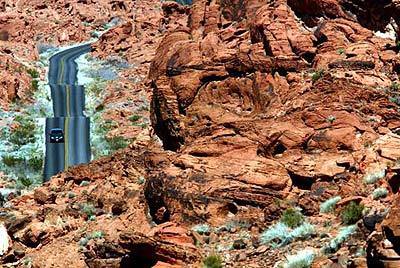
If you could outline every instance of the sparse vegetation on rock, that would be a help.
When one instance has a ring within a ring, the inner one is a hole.
[[[213,254],[206,257],[203,261],[203,268],[221,268],[223,267],[222,262],[222,258],[218,255]]]
[[[12,155],[4,155],[3,157],[2,155],[2,160],[5,165],[10,167],[13,166],[14,166],[23,162],[24,160],[18,157],[16,157]]]
[[[378,188],[374,190],[372,194],[373,198],[374,199],[376,200],[377,199],[386,197],[388,194],[388,190],[385,188],[381,188],[383,187],[379,188]]]
[[[343,208],[340,215],[343,223],[347,225],[356,223],[361,218],[363,214],[364,206],[353,201],[351,202]]]
[[[357,231],[357,226],[355,225],[350,225],[340,229],[337,235],[323,248],[323,252],[327,254],[336,252],[340,247],[350,236],[351,235]]]
[[[310,250],[302,250],[293,255],[290,255],[286,256],[286,262],[282,265],[279,267],[286,268],[307,268],[311,267],[312,264],[315,256],[316,255],[314,251]]]
[[[10,142],[19,146],[25,145],[29,143],[33,143],[35,140],[35,130],[36,126],[35,122],[31,119],[24,116],[17,115],[14,120],[17,124],[17,127],[13,130],[11,132],[9,139]]]
[[[325,71],[323,70],[318,70],[314,72],[311,77],[313,82],[315,82],[321,78],[324,74]]]
[[[372,184],[376,182],[380,179],[384,178],[386,173],[385,169],[380,169],[382,170],[377,170],[374,172],[369,173],[364,176],[364,182],[367,184]]]
[[[287,208],[282,214],[280,221],[286,225],[291,228],[294,228],[300,226],[304,221],[304,217],[301,213],[301,212],[293,208]]]
[[[320,212],[323,213],[328,213],[333,212],[337,203],[338,202],[342,199],[341,198],[340,196],[335,196],[337,197],[333,197],[323,202],[320,206]]]
[[[305,222],[293,229],[290,228],[282,222],[278,222],[268,228],[268,229],[261,233],[260,238],[260,242],[263,244],[268,244],[275,248],[283,246],[288,244],[295,240],[300,239],[305,239],[315,234],[315,229],[313,225],[307,222]]]

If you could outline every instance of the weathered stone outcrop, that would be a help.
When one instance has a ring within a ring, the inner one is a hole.
[[[150,68],[149,77],[153,89],[152,108],[152,122],[156,133],[162,140],[165,149],[178,152],[168,165],[152,175],[147,187],[147,198],[157,200],[151,214],[156,218],[158,209],[165,210],[159,221],[165,220],[164,216],[181,218],[183,212],[192,219],[213,219],[213,208],[236,204],[265,207],[275,199],[284,199],[293,188],[309,190],[313,183],[323,180],[331,181],[340,178],[351,182],[364,172],[360,167],[374,160],[365,157],[366,149],[365,144],[374,143],[384,127],[388,132],[397,130],[399,117],[396,108],[382,88],[391,86],[390,78],[381,72],[388,69],[389,58],[380,55],[397,53],[386,44],[393,44],[393,40],[377,38],[371,30],[362,27],[346,15],[339,4],[333,1],[314,1],[315,9],[302,12],[311,16],[325,15],[332,19],[319,22],[315,31],[308,29],[295,16],[292,6],[299,12],[299,4],[293,1],[275,1],[268,3],[249,1],[238,2],[220,1],[213,2],[195,1],[191,10],[189,29],[181,27],[163,37]],[[337,8],[333,13],[325,14],[324,10],[331,5]],[[326,71],[311,76],[310,67]],[[204,200],[206,205],[193,201],[189,206],[184,200]],[[372,123],[369,117],[380,117],[379,123]],[[194,209],[189,212],[188,208],[201,207],[200,213]],[[311,213],[319,213],[314,208]]]

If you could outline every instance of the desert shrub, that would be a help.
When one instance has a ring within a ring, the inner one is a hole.
[[[128,146],[129,145],[129,141],[124,138],[120,136],[113,136],[115,137],[107,138],[108,145],[112,151],[116,151],[120,149],[122,149]]]
[[[335,197],[331,198],[323,202],[320,206],[320,213],[328,213],[334,211],[336,205],[341,199],[340,195]]]
[[[34,182],[30,179],[26,177],[19,177],[17,180],[17,184],[19,184],[25,187],[30,187],[33,183]]]
[[[86,87],[88,91],[88,93],[92,93],[96,96],[99,96],[100,94],[103,90],[103,88],[101,84],[97,82],[101,81],[98,79],[96,79],[94,83],[91,83]]]
[[[296,253],[298,254],[286,256],[286,261],[283,265],[284,268],[310,268],[314,259],[315,255],[314,251],[310,250],[303,250],[298,252]]]
[[[352,201],[342,210],[341,215],[342,222],[347,225],[356,223],[362,216],[363,214],[364,206],[353,201]]]
[[[311,77],[313,82],[315,82],[320,79],[323,75],[324,74],[324,70],[319,70],[315,71],[312,75],[312,77]]]
[[[141,176],[141,177],[138,178],[137,182],[140,186],[141,185],[145,183],[145,178]]]
[[[339,48],[337,51],[338,54],[340,55],[344,54],[345,50],[344,48]]]
[[[37,171],[41,171],[43,166],[43,159],[44,158],[35,156],[33,157],[28,159],[28,166],[34,170]]]
[[[288,244],[297,239],[304,239],[311,236],[311,235],[315,234],[315,227],[307,222],[304,223],[297,227],[293,229],[290,228],[285,224],[281,222],[278,222],[263,232],[260,237],[260,242],[263,244],[269,244],[273,247],[279,247]]]
[[[332,253],[336,252],[344,242],[348,239],[350,235],[356,232],[357,228],[357,226],[355,225],[350,225],[340,229],[339,232],[336,237],[331,240],[322,250],[325,254]]]
[[[15,166],[23,162],[24,160],[18,157],[11,155],[4,155],[3,157],[2,155],[2,160],[5,165],[10,167]]]
[[[104,232],[102,231],[93,231],[95,232],[91,233],[90,237],[92,238],[90,239],[99,239],[104,237]]]
[[[16,116],[14,120],[18,122],[19,126],[10,133],[9,140],[10,142],[15,144],[21,146],[26,144],[35,142],[34,129],[35,131],[35,124],[33,120],[24,118],[21,116]]]
[[[92,204],[84,203],[82,204],[79,205],[79,206],[82,212],[83,213],[87,215],[89,217],[93,216],[94,215],[96,210],[94,206]]]
[[[222,258],[218,255],[212,254],[214,255],[210,255],[203,260],[203,268],[221,268],[223,267],[222,262]]]
[[[282,215],[280,221],[286,225],[291,228],[294,228],[300,225],[304,222],[304,216],[297,210],[293,208],[289,208],[285,210]]]
[[[394,102],[392,103],[396,103],[395,104],[400,106],[400,97],[390,96],[389,99],[389,101]]]
[[[367,184],[372,184],[381,179],[385,177],[386,170],[385,169],[381,169],[371,173],[366,174],[364,177],[364,182]]]
[[[311,224],[307,222],[306,222],[292,230],[286,238],[282,241],[281,245],[285,245],[288,244],[297,239],[304,239],[311,236],[311,235],[315,234],[315,227]]]
[[[373,191],[372,195],[375,200],[380,198],[385,197],[388,195],[388,190],[386,188],[380,187],[382,188],[378,188]]]
[[[196,232],[202,235],[205,234],[209,234],[211,230],[210,226],[207,224],[200,224],[193,226],[191,229]]]
[[[139,115],[133,115],[129,117],[129,120],[132,122],[136,122],[140,120],[141,118],[141,116]]]
[[[91,183],[89,181],[83,180],[79,185],[80,187],[84,187],[89,185]]]
[[[37,70],[33,69],[27,69],[27,73],[34,79],[39,78],[39,72]]]
[[[104,232],[102,231],[94,231],[94,232],[89,234],[85,237],[81,238],[78,243],[81,246],[85,247],[88,243],[90,240],[95,239],[99,239],[104,237]]]
[[[332,124],[336,119],[336,117],[332,115],[329,115],[326,119],[326,121]]]
[[[90,239],[87,237],[83,237],[79,240],[78,244],[83,247],[85,247],[88,243]]]
[[[31,83],[31,88],[35,91],[37,91],[39,87],[38,85],[38,81],[36,80],[32,80]]]
[[[74,198],[76,195],[74,192],[68,192],[67,197],[70,199]]]
[[[117,127],[117,123],[114,122],[110,120],[106,120],[100,124],[101,129],[105,132],[106,132]]]
[[[267,244],[271,243],[275,244],[279,243],[284,240],[287,235],[289,235],[290,231],[289,227],[286,225],[280,222],[277,223],[269,227],[268,229],[261,233],[260,238],[260,242],[263,244]]]
[[[390,85],[390,89],[394,91],[398,91],[400,88],[400,84],[396,82],[392,82],[391,87]]]

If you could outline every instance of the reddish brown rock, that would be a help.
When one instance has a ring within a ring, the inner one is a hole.
[[[10,103],[16,100],[29,101],[32,93],[33,89],[31,85],[31,78],[27,72],[27,68],[8,55],[0,55],[0,74],[2,78],[0,82],[0,106],[3,108],[8,108]]]
[[[233,0],[217,1],[196,0],[190,8],[173,2],[147,1],[87,1],[38,1],[0,4],[1,15],[0,50],[12,57],[38,58],[32,51],[37,42],[61,44],[86,40],[94,29],[103,30],[102,26],[118,15],[121,20],[94,44],[94,56],[105,58],[118,56],[127,60],[131,67],[121,72],[118,80],[106,87],[103,117],[119,125],[107,135],[138,139],[137,143],[124,151],[85,166],[76,167],[52,179],[50,183],[36,190],[35,194],[13,199],[6,215],[6,226],[15,243],[3,262],[8,263],[21,260],[25,254],[35,267],[101,267],[140,266],[144,263],[159,267],[199,266],[200,255],[207,256],[218,245],[227,267],[272,267],[288,255],[309,246],[319,251],[340,230],[336,214],[319,214],[320,203],[334,196],[341,196],[339,207],[350,201],[361,201],[371,210],[388,207],[393,195],[375,201],[370,194],[378,187],[391,188],[393,193],[398,192],[397,156],[399,119],[396,82],[399,69],[398,49],[393,39],[380,37],[376,30],[384,30],[391,18],[398,21],[398,2],[314,0],[239,1]],[[259,234],[280,218],[283,210],[293,206],[300,207],[307,220],[316,225],[320,235],[292,243],[280,249],[271,249],[269,245],[260,245]],[[382,227],[370,240],[371,261],[385,259],[397,265],[396,203]],[[317,259],[313,266],[345,261],[364,268],[366,260],[358,255],[369,232],[360,222],[359,231],[340,247],[338,260]],[[161,140],[164,150],[160,149],[157,138],[151,139],[126,119],[137,112],[145,119],[150,115],[154,132]],[[200,246],[195,248],[188,227],[195,223],[207,223],[210,227],[210,237],[194,235]],[[388,181],[383,178],[373,185],[364,183],[362,179],[377,168],[387,170]],[[16,79],[7,82],[3,96],[19,96]],[[239,236],[247,240],[245,252],[228,249]],[[135,104],[143,104],[151,98],[151,111],[138,111]],[[133,99],[134,105],[125,106],[127,99]],[[217,228],[235,225],[227,231]],[[21,50],[10,49],[18,43]],[[79,186],[84,179],[89,186]]]
[[[399,199],[397,195],[393,201],[393,203],[388,214],[379,227],[378,227],[376,232],[372,233],[368,240],[368,246],[367,250],[368,256],[368,265],[372,267],[373,266],[377,266],[388,267],[390,268],[399,266],[400,262],[400,257],[398,251],[399,244],[400,238],[400,231],[398,222],[399,214]]]

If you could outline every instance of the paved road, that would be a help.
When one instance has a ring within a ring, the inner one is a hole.
[[[63,85],[50,84],[51,91],[51,95],[53,102],[53,109],[54,117],[69,117],[84,116],[85,98],[85,94],[83,85],[71,85],[67,84]]]
[[[53,106],[54,118],[46,118],[46,128],[45,132],[46,138],[46,149],[44,173],[44,180],[47,181],[52,176],[65,169],[69,166],[90,162],[90,119],[84,116],[85,101],[84,86],[76,85],[77,81],[77,65],[75,61],[80,55],[87,53],[91,50],[90,44],[65,50],[57,54],[50,58],[50,65],[48,78],[51,90],[51,94],[53,102]],[[50,130],[54,128],[63,128],[65,141],[64,143],[50,143],[49,136]]]

